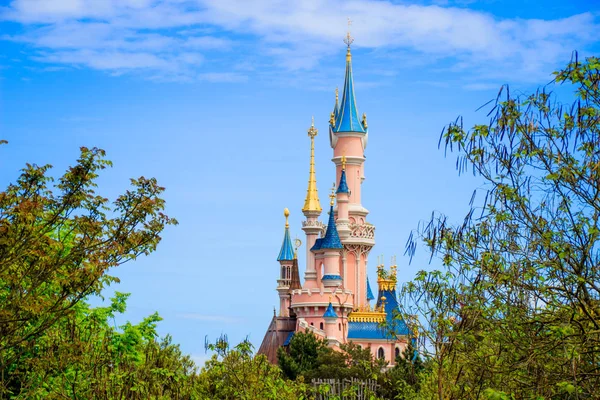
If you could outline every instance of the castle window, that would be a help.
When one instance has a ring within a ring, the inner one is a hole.
[[[312,322],[309,324],[312,326],[314,326],[314,323]]]
[[[400,349],[401,348],[397,347],[395,349],[395,357],[396,359],[400,357]]]
[[[378,358],[380,359],[384,359],[385,357],[385,355],[383,347],[380,347],[378,350]]]
[[[341,323],[338,324],[339,328],[339,331],[341,331]]]
[[[323,330],[324,329],[323,322],[321,322],[320,325],[320,329]]]

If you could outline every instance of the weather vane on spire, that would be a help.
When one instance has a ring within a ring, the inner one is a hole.
[[[354,38],[352,37],[350,33],[350,29],[352,22],[352,21],[349,17],[348,20],[348,29],[346,37],[344,40],[344,43],[347,44],[348,48],[354,42]]]
[[[314,115],[312,118],[311,126],[308,131],[308,135],[312,140],[317,135],[318,131],[314,126]]]

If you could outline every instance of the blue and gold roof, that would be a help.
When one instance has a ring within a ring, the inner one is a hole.
[[[397,336],[407,336],[411,335],[409,328],[405,321],[399,315],[399,306],[396,294],[396,266],[392,266],[390,274],[383,270],[383,266],[381,264],[378,268],[378,281],[379,289],[376,304],[373,311],[367,312],[353,312],[349,315],[348,334],[348,339],[374,339],[395,340]],[[367,277],[367,298],[373,297]]]
[[[350,37],[348,37],[348,45],[346,59],[346,66],[344,87],[342,93],[342,100],[339,109],[334,110],[332,121],[331,128],[334,133],[343,132],[353,132],[366,133],[366,118],[364,121],[364,125],[359,116],[356,103],[353,84],[352,61],[350,46]]]
[[[332,305],[331,300],[324,314],[323,315],[324,318],[336,318],[338,317]]]
[[[330,206],[329,219],[326,232],[324,237],[317,239],[314,245],[311,249],[311,251],[314,251],[322,249],[344,249],[342,244],[337,230],[335,221],[333,208],[333,204]]]
[[[342,170],[339,184],[336,193],[344,193],[348,194],[349,193],[349,189],[347,183],[345,169],[345,164],[346,164],[345,160],[345,156],[342,156]]]
[[[289,229],[289,224],[288,219],[289,215],[289,211],[286,207],[284,210],[284,215],[286,219],[285,229],[283,242],[280,251],[277,261],[294,261],[294,249],[291,240]]]

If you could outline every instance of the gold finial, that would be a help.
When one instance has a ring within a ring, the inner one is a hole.
[[[335,182],[332,187],[330,196],[329,196],[331,200],[330,201],[330,205],[332,206],[334,205],[335,193],[335,191],[336,187]]]
[[[288,228],[289,228],[289,224],[288,220],[289,214],[290,216],[289,210],[288,208],[284,208],[284,215],[286,219],[286,223],[285,227]]]
[[[333,296],[329,295],[329,303],[333,302],[332,301],[332,297]]]
[[[335,127],[335,116],[334,112],[331,112],[329,122],[331,126]]]
[[[345,170],[346,168],[346,159],[345,155],[342,155],[341,164],[342,162],[342,170]]]
[[[317,188],[316,182],[316,178],[314,156],[314,138],[318,135],[318,130],[314,126],[314,115],[312,118],[311,126],[308,130],[308,135],[311,140],[310,167],[309,178],[306,199],[302,211],[305,212],[312,211],[316,211],[320,212],[322,209],[320,205]]]
[[[367,118],[366,113],[363,113],[362,120],[362,124],[365,130],[366,129],[368,128],[367,122]]]
[[[335,92],[335,102],[336,106],[338,105],[339,97],[339,92],[338,87],[336,87]]]

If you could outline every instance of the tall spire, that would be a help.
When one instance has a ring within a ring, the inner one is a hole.
[[[335,117],[335,121],[332,125],[332,130],[334,133],[343,132],[357,132],[364,133],[366,132],[366,128],[361,121],[358,112],[354,93],[352,67],[351,45],[354,40],[350,34],[349,29],[344,41],[347,45],[346,64],[345,80],[342,94],[342,98],[338,113]],[[349,27],[351,23],[349,19],[348,23]]]
[[[288,219],[289,215],[289,211],[286,207],[284,210],[284,215],[286,219],[284,238],[277,261],[292,261],[294,258],[294,251],[291,240],[289,230],[289,224]]]
[[[308,131],[308,135],[311,141],[310,169],[307,193],[304,205],[302,209],[303,212],[307,212],[314,211],[321,212],[322,209],[320,205],[317,188],[316,181],[315,165],[314,156],[314,137],[318,134],[318,130],[314,126],[314,118],[313,116],[311,126]]]

